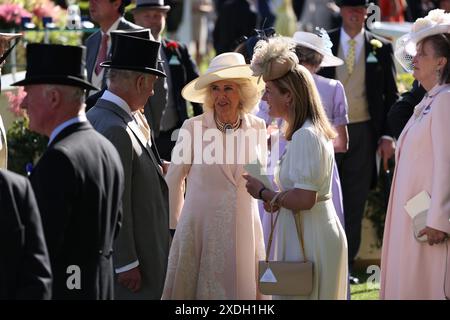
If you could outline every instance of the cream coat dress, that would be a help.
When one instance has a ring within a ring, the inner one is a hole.
[[[404,208],[407,201],[422,191],[427,191],[431,197],[431,202],[426,225],[450,234],[450,145],[449,141],[450,133],[450,85],[438,85],[431,89],[416,107],[414,113],[403,130],[398,140],[396,154],[396,167],[393,180],[385,224],[381,263],[381,282],[380,299],[444,299],[444,284],[450,298],[450,261],[445,243],[431,246],[426,243],[416,241],[413,232],[412,220]]]
[[[241,137],[252,130],[258,133],[260,138],[248,144],[236,154],[245,158],[237,164],[231,148],[217,148],[214,153],[211,148],[212,136],[216,135],[218,141],[227,137],[216,128],[213,113],[210,111],[185,121],[172,154],[172,160],[166,178],[169,189],[171,228],[176,230],[170,251],[166,279],[162,299],[254,299],[261,298],[257,289],[257,266],[259,260],[263,260],[265,255],[262,229],[258,212],[257,201],[246,192],[243,163],[253,160],[256,150],[263,147],[266,142],[265,122],[255,116],[247,114],[242,117],[241,127],[234,134]],[[228,164],[206,164],[211,154],[219,155],[216,159],[232,156]],[[184,181],[186,177],[186,194],[184,198]],[[184,164],[175,164],[184,157]],[[180,151],[183,144],[186,148],[184,153]]]

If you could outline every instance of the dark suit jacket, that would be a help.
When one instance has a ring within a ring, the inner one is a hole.
[[[115,268],[121,268],[138,260],[142,279],[140,292],[134,293],[121,285],[115,285],[115,295],[117,299],[160,299],[162,294],[167,266],[167,262],[169,250],[169,215],[168,188],[155,156],[131,115],[110,101],[99,99],[96,105],[86,114],[89,120],[97,131],[110,140],[117,149],[123,164],[125,175],[125,189],[123,197],[123,224],[119,236],[115,242],[114,263]]]
[[[413,86],[411,90],[402,94],[401,98],[392,106],[388,114],[388,122],[392,132],[393,136],[398,139],[402,131],[409,119],[412,115],[414,111],[414,107],[422,100],[426,92],[426,90],[416,81],[414,81]]]
[[[199,76],[196,65],[190,55],[186,46],[176,41],[178,47],[174,48],[166,45],[174,40],[162,39],[162,47],[169,63],[167,66],[171,76],[172,86],[172,91],[168,92],[171,94],[174,101],[178,117],[178,122],[176,128],[180,128],[185,120],[188,119],[187,107],[187,103],[181,95],[181,91],[186,84]],[[165,105],[152,105],[151,102],[153,100],[151,96],[144,110],[155,137],[159,137],[160,122]],[[194,114],[196,116],[203,113],[203,110],[200,104],[196,103],[192,103]],[[155,95],[160,93],[155,92]]]
[[[113,266],[112,259],[113,241],[120,228],[124,174],[119,155],[113,145],[93,129],[88,121],[69,125],[55,137],[33,171],[30,177],[40,209],[54,277],[53,299],[113,299]],[[67,272],[70,265],[79,266],[81,273],[81,289],[68,289],[66,282],[69,277],[76,274]]]
[[[0,170],[0,299],[51,299],[51,277],[50,262],[38,208],[30,182],[26,178],[5,170]]]
[[[368,105],[371,118],[371,124],[375,133],[374,137],[377,141],[383,135],[392,135],[387,122],[387,115],[391,106],[394,104],[397,99],[398,90],[397,89],[395,67],[393,59],[393,53],[391,44],[385,39],[375,35],[367,30],[365,32],[365,57],[366,61],[369,54],[374,50],[370,42],[373,38],[382,42],[383,46],[375,50],[378,63],[372,63],[366,62],[366,66],[365,81]],[[330,39],[333,43],[332,52],[337,56],[340,43],[340,29],[336,29],[329,32]],[[326,77],[336,79],[336,67],[329,67],[320,71],[320,74]]]
[[[226,52],[232,52],[238,44],[238,40],[243,36],[252,36],[257,25],[257,14],[251,10],[250,6],[247,0],[224,0],[222,4],[216,9],[217,17],[213,34],[214,47],[217,55]]]
[[[94,70],[97,57],[100,46],[102,35],[100,30],[89,36],[86,42],[87,51],[86,56],[86,65],[88,80],[91,83],[93,70]],[[142,28],[128,21],[123,17],[122,17],[119,23],[117,30],[139,29],[143,29]],[[105,79],[104,77],[102,84],[102,89],[106,84]],[[109,52],[108,55],[109,57]]]

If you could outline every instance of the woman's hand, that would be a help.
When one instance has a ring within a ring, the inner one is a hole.
[[[444,242],[448,239],[448,235],[445,233],[439,230],[429,227],[425,227],[424,229],[419,232],[418,236],[419,238],[424,235],[427,235],[428,243],[430,245],[438,244]]]
[[[264,186],[264,184],[262,182],[255,178],[249,175],[243,175],[243,178],[247,180],[246,187],[249,194],[256,199],[260,199],[259,196],[259,192]]]
[[[270,203],[270,202],[268,202],[264,201],[263,204],[264,210],[267,212],[272,213],[276,212],[281,208],[277,205],[275,205],[271,206]]]

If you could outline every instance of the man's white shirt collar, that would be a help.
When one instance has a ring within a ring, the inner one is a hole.
[[[121,98],[110,91],[109,90],[105,90],[101,98],[102,99],[109,101],[115,104],[131,116],[133,116],[133,114],[127,102]]]
[[[52,142],[59,133],[69,126],[73,124],[87,121],[87,120],[86,116],[83,110],[83,113],[62,123],[55,128],[52,132],[49,139],[48,146]]]

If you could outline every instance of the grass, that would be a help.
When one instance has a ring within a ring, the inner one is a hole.
[[[356,272],[355,274],[360,280],[360,284],[355,285],[351,285],[351,300],[379,300],[379,289],[375,286],[369,282],[368,284],[367,282],[367,278],[371,275],[364,272]]]

